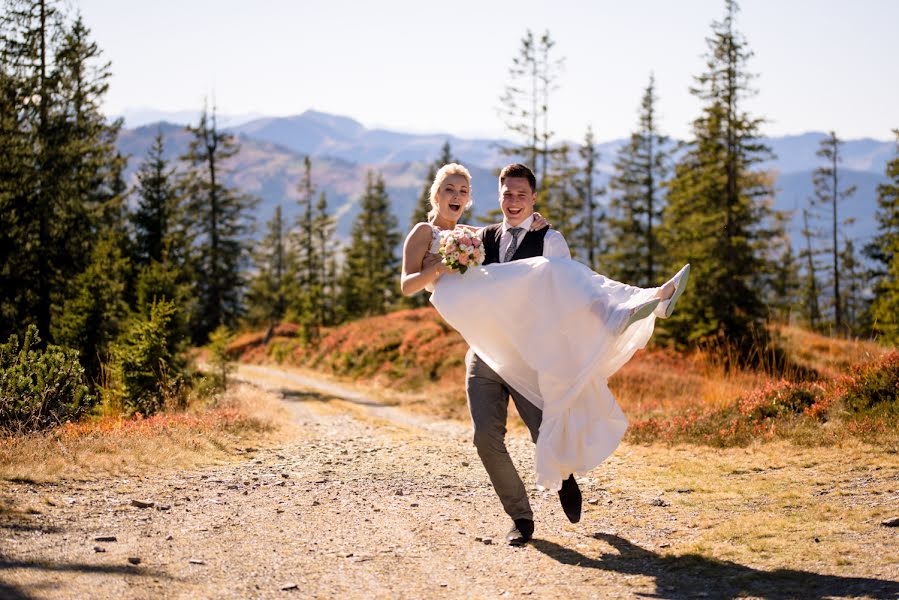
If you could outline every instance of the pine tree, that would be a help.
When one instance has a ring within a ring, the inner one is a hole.
[[[172,328],[168,336],[176,344],[186,343],[190,339],[189,320],[196,307],[196,300],[192,295],[192,284],[182,268],[177,265],[169,258],[160,262],[153,260],[148,264],[138,267],[137,275],[134,284],[134,292],[135,300],[132,308],[130,320],[149,318],[151,308],[155,302],[166,300],[171,302],[174,310],[173,316],[166,324]]]
[[[577,189],[579,168],[571,163],[570,156],[570,148],[566,143],[556,148],[551,158],[550,169],[544,178],[543,187],[538,190],[538,197],[535,207],[566,239],[573,258],[583,260],[587,255],[587,247],[581,244],[585,223],[585,196]]]
[[[182,383],[182,374],[186,366],[183,339],[180,335],[179,314],[176,302],[164,299],[152,300],[145,311],[134,315],[128,324],[128,328],[112,347],[111,372],[121,399],[121,409],[127,414],[138,412],[144,415],[150,415],[160,410],[171,400],[176,400],[176,407],[183,408],[186,402],[186,395]],[[111,394],[112,390],[107,390],[107,396]]]
[[[343,306],[347,317],[353,319],[384,313],[396,298],[399,272],[399,261],[396,255],[396,248],[401,239],[397,227],[397,221],[390,209],[390,203],[382,176],[368,171],[365,191],[360,201],[361,210],[354,223],[350,244],[346,251],[342,279]]]
[[[693,134],[668,186],[666,216],[659,236],[669,261],[666,267],[670,270],[687,262],[692,263],[694,280],[702,283],[687,288],[672,318],[665,322],[665,329],[680,343],[715,339],[749,353],[754,337],[764,335],[762,326],[766,314],[756,277],[766,266],[760,250],[774,233],[765,227],[770,211],[769,202],[772,192],[768,178],[751,168],[771,154],[759,140],[760,120],[749,116],[743,108],[742,100],[753,91],[749,86],[752,77],[746,70],[746,63],[752,55],[742,35],[735,30],[736,2],[727,0],[724,20],[713,24],[712,36],[708,38],[707,71],[695,79],[697,86],[690,91],[705,103],[702,113],[693,123]]]
[[[157,131],[154,141],[137,173],[138,184],[136,190],[139,199],[137,208],[130,216],[134,238],[133,248],[131,253],[137,273],[134,284],[134,303],[131,320],[145,322],[151,319],[151,311],[155,302],[170,301],[172,314],[158,325],[165,326],[167,339],[174,345],[184,344],[190,336],[189,320],[198,305],[190,290],[194,284],[190,262],[191,247],[190,224],[185,222],[184,208],[181,204],[177,189],[174,169],[164,157],[165,144],[162,132]],[[130,321],[128,328],[133,331],[141,327]],[[125,347],[131,342],[121,339],[119,345]]]
[[[821,313],[819,304],[820,288],[817,274],[820,269],[816,261],[819,251],[815,250],[812,241],[816,235],[809,222],[810,214],[809,209],[803,209],[803,225],[802,234],[805,241],[805,246],[799,255],[799,259],[804,262],[803,284],[801,293],[802,301],[802,312],[807,323],[811,329],[816,330],[820,327]]]
[[[865,310],[865,301],[863,293],[865,282],[861,264],[852,239],[845,238],[839,255],[840,265],[840,279],[843,284],[843,291],[842,306],[845,331],[850,334],[856,334],[862,331],[862,321]]]
[[[0,162],[0,252],[0,339],[6,339],[19,329],[25,330],[26,326],[34,320],[30,317],[33,295],[29,287],[30,280],[29,276],[34,257],[27,252],[25,243],[30,234],[29,194],[27,186],[31,153],[27,137],[23,135],[19,91],[13,78],[5,72],[6,64],[0,71],[0,154],[3,158]]]
[[[153,261],[161,262],[166,254],[166,249],[171,243],[176,216],[177,198],[173,177],[174,171],[164,158],[164,141],[162,132],[158,131],[146,159],[139,168],[137,175],[139,200],[137,208],[132,216],[132,221],[135,238],[135,259],[138,264],[145,265]]]
[[[336,234],[336,221],[328,212],[327,194],[321,190],[315,209],[315,214],[313,220],[313,228],[315,232],[315,250],[319,259],[317,265],[319,272],[317,279],[320,289],[318,301],[316,305],[317,311],[316,325],[320,327],[336,324],[336,307],[338,294],[337,261],[339,250]]]
[[[826,138],[821,141],[820,147],[816,154],[824,159],[826,164],[816,169],[813,173],[813,181],[815,189],[815,196],[814,203],[818,205],[830,205],[832,216],[831,228],[832,282],[833,288],[834,326],[837,333],[844,333],[846,328],[843,306],[844,301],[840,289],[840,276],[838,234],[839,227],[848,223],[839,221],[838,214],[838,204],[855,194],[856,186],[840,189],[840,147],[843,143],[832,130]]]
[[[592,127],[588,127],[584,140],[578,150],[578,154],[582,165],[574,183],[583,210],[582,225],[576,244],[584,250],[586,264],[593,270],[599,269],[599,257],[603,250],[600,244],[602,237],[602,229],[606,216],[600,209],[596,199],[603,196],[607,193],[605,187],[596,185],[597,170],[600,159],[600,155],[597,149]]]
[[[297,249],[298,262],[297,269],[299,285],[298,292],[293,295],[293,312],[303,325],[305,339],[317,340],[321,327],[333,323],[335,311],[333,302],[335,282],[331,270],[337,254],[337,242],[335,236],[335,221],[328,213],[327,196],[323,191],[316,196],[311,173],[311,161],[307,156],[304,162],[304,176],[299,185],[299,195],[300,213],[297,218],[295,231],[292,239]]]
[[[767,250],[767,262],[774,266],[769,272],[764,274],[765,303],[768,308],[770,318],[782,322],[789,322],[794,308],[800,301],[799,294],[800,284],[799,265],[794,254],[792,243],[783,223],[778,223],[775,228],[779,233],[773,239]],[[787,220],[786,215],[777,214],[778,219]]]
[[[12,221],[18,224],[13,252],[5,259],[4,272],[14,269],[19,273],[12,275],[16,288],[3,288],[3,294],[13,296],[6,301],[16,308],[14,319],[23,327],[31,321],[37,325],[39,338],[45,343],[51,342],[51,306],[64,278],[80,270],[56,259],[61,257],[61,241],[55,227],[57,214],[70,212],[74,208],[66,205],[71,196],[60,194],[62,173],[53,173],[62,161],[54,134],[59,108],[57,89],[59,84],[53,42],[64,35],[63,20],[56,2],[22,0],[7,3],[3,13],[0,55],[11,102],[6,108],[19,118],[9,119],[9,112],[3,118],[11,128],[5,132],[10,138],[7,144],[21,152],[15,173],[17,180],[9,182],[10,202],[13,206]],[[15,328],[14,322],[6,324],[5,330]]]
[[[899,345],[899,129],[893,130],[896,140],[896,154],[886,167],[887,182],[878,186],[877,193],[878,209],[876,215],[878,226],[877,234],[864,250],[866,256],[873,260],[876,266],[870,275],[874,282],[874,295],[869,311],[873,330],[879,335],[880,340],[888,344]]]
[[[192,328],[195,342],[202,343],[218,325],[234,326],[241,312],[241,294],[243,286],[242,267],[247,259],[247,237],[252,229],[252,217],[250,211],[258,200],[222,184],[227,161],[240,150],[231,134],[221,132],[217,127],[215,109],[209,115],[205,107],[197,125],[186,128],[193,136],[186,154],[180,158],[186,163],[186,170],[180,181],[180,193],[184,198],[188,221],[191,227],[195,253],[192,261],[195,272],[195,287],[198,304],[192,320]]]
[[[501,98],[499,112],[509,130],[521,138],[520,145],[500,148],[504,154],[519,157],[528,163],[538,177],[538,188],[542,188],[548,172],[550,156],[553,151],[550,146],[554,133],[549,128],[549,102],[551,93],[557,89],[557,82],[564,60],[552,56],[555,43],[548,30],[537,40],[529,29],[522,39],[518,54],[509,70],[510,79]]]
[[[651,76],[641,102],[638,131],[632,133],[629,143],[621,148],[616,159],[610,185],[613,192],[610,203],[608,221],[608,242],[610,249],[604,260],[609,273],[615,278],[645,287],[657,285],[658,269],[657,258],[664,252],[657,238],[663,212],[663,193],[668,170],[669,154],[667,148],[669,139],[659,133],[656,118],[656,101],[654,77]]]
[[[0,143],[9,154],[4,153],[4,202],[10,213],[10,226],[1,237],[13,247],[0,267],[5,279],[0,301],[4,314],[14,318],[0,328],[7,331],[34,322],[44,343],[52,342],[53,307],[65,303],[69,282],[90,265],[92,240],[111,225],[121,226],[122,202],[120,183],[124,160],[113,149],[119,123],[109,124],[99,111],[110,74],[108,65],[100,62],[100,50],[89,40],[89,32],[79,18],[69,27],[57,1],[47,0],[10,0],[0,18],[0,71],[2,75],[4,111]]]
[[[74,163],[74,175],[69,182],[75,186],[75,193],[86,202],[98,229],[114,229],[117,235],[125,232],[125,196],[126,186],[122,177],[126,160],[116,149],[116,140],[123,121],[119,119],[111,123],[101,111],[102,100],[108,90],[111,73],[111,62],[101,62],[101,50],[90,38],[90,32],[78,15],[75,20],[66,32],[57,54],[62,94],[70,119],[71,136],[69,140],[70,150],[78,158]]]
[[[297,280],[297,264],[296,255],[287,239],[286,228],[282,218],[282,208],[278,205],[272,218],[267,225],[268,233],[256,247],[252,255],[255,272],[250,282],[247,297],[247,313],[250,324],[272,326],[284,319],[292,284]]]
[[[338,255],[341,253],[341,248],[336,245],[333,248],[334,254],[330,255],[325,263],[327,287],[326,290],[326,325],[336,325],[346,321],[347,315],[343,301],[344,295],[344,291],[342,287],[343,273]]]
[[[68,297],[59,314],[55,315],[53,326],[54,337],[60,344],[77,350],[89,381],[98,382],[101,363],[107,361],[111,345],[122,329],[127,317],[127,306],[124,299],[125,287],[130,274],[130,264],[121,251],[121,241],[112,236],[94,240],[91,262],[85,270],[70,281]]]

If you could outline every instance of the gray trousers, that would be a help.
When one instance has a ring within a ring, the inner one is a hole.
[[[473,440],[480,458],[506,513],[513,519],[525,518],[533,520],[533,514],[524,485],[509,455],[504,442],[508,409],[508,400],[510,395],[530,433],[532,440],[536,442],[542,418],[542,411],[513,389],[470,349],[466,356],[466,388],[469,408],[474,428]]]

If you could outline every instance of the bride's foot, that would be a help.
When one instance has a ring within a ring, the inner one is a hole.
[[[648,317],[653,314],[655,310],[660,304],[660,298],[654,298],[646,302],[635,307],[624,309],[628,311],[627,317],[623,319],[618,334],[622,333],[632,325],[639,321]]]
[[[690,265],[686,264],[677,274],[660,288],[659,297],[661,301],[654,311],[656,315],[661,318],[667,318],[671,316],[675,305],[685,288],[689,277],[690,269]]]

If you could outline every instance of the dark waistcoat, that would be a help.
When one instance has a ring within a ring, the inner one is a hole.
[[[511,260],[515,260],[543,256],[544,238],[550,228],[545,228],[538,231],[527,231],[523,237],[519,234],[519,245]],[[485,250],[485,265],[500,262],[500,241],[502,234],[502,224],[495,224],[484,227],[481,234]]]

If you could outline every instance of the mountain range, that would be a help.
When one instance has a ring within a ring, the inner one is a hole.
[[[229,130],[237,136],[241,149],[228,166],[226,182],[261,198],[256,214],[259,236],[279,203],[290,220],[299,213],[296,189],[302,175],[304,156],[312,157],[312,176],[316,189],[325,191],[341,238],[348,237],[368,169],[382,172],[400,227],[405,230],[425,182],[428,164],[438,156],[443,143],[449,142],[454,156],[472,171],[476,216],[495,208],[496,169],[510,159],[499,151],[505,140],[460,138],[449,134],[417,134],[367,128],[352,118],[310,110],[297,116],[255,118],[242,123],[240,118],[231,118]],[[840,206],[841,215],[855,220],[846,232],[861,245],[873,235],[876,186],[885,180],[884,168],[895,152],[895,142],[870,139],[846,140],[842,148],[843,183],[858,186],[855,195]],[[764,138],[776,157],[762,166],[777,174],[775,208],[794,212],[790,227],[794,245],[800,245],[801,211],[812,194],[812,171],[822,163],[815,153],[825,133],[812,132],[799,135]],[[173,160],[186,151],[189,135],[182,126],[190,113],[167,114],[175,123],[164,121],[121,130],[118,149],[130,157],[127,175],[133,183],[136,171],[158,130],[165,136],[166,157]],[[617,139],[596,144],[601,155],[599,184],[606,184],[617,151],[627,140]]]

